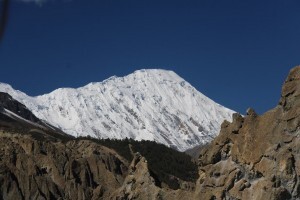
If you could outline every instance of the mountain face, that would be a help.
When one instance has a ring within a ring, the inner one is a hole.
[[[6,84],[0,84],[0,91],[9,93],[12,97],[25,105],[39,118],[48,122],[54,126],[58,127],[68,134],[75,136],[85,136],[89,135],[96,138],[113,138],[118,139],[131,138],[135,140],[152,140],[183,151],[200,144],[204,144],[212,140],[219,133],[221,123],[225,120],[231,120],[233,111],[226,108],[214,102],[199,92],[188,83],[172,71],[158,70],[140,70],[124,77],[112,77],[102,82],[95,83],[91,83],[83,87],[75,89],[69,88],[62,88],[41,96],[31,97],[19,91],[15,90],[10,86]]]

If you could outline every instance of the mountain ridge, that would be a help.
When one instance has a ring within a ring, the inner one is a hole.
[[[47,94],[31,97],[20,91],[14,89],[8,84],[0,84],[0,91],[9,93],[17,100],[24,104],[38,117],[61,129],[65,132],[74,136],[85,136],[89,135],[98,138],[114,138],[118,139],[131,138],[137,140],[152,140],[172,147],[182,151],[200,144],[204,144],[210,141],[217,135],[220,125],[225,119],[230,121],[231,117],[234,112],[216,103],[201,93],[174,72],[172,71],[156,69],[142,69],[123,77],[119,77],[113,76],[101,82],[94,82],[78,88],[59,88]]]

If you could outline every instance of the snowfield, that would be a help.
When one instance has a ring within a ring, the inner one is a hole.
[[[60,88],[48,94],[35,97],[31,97],[20,91],[14,89],[8,84],[0,83],[0,91],[8,93],[15,99],[22,103],[38,117],[61,129],[68,134],[75,136],[89,136],[99,138],[114,138],[118,139],[131,138],[138,140],[152,140],[183,151],[192,147],[209,142],[218,134],[221,124],[225,119],[231,121],[233,111],[222,106],[209,99],[172,71],[152,69],[150,70],[139,70],[125,77],[112,77],[102,82],[91,83],[83,87],[75,89],[71,88]]]

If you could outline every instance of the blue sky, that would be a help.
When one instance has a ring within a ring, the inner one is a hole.
[[[0,45],[0,82],[9,83],[15,88],[23,91],[30,95],[37,95],[49,92],[60,87],[79,87],[91,82],[101,81],[113,75],[124,76],[138,69],[147,68],[160,68],[172,70],[189,82],[200,91],[217,102],[244,114],[247,107],[252,107],[261,114],[276,105],[280,97],[281,86],[290,68],[300,64],[300,0],[281,1],[283,0],[254,0],[250,1],[230,0],[174,0],[170,1],[160,0],[52,0],[40,4],[17,1],[11,2],[8,25],[3,40]]]

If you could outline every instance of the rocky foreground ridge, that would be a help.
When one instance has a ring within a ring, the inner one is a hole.
[[[92,141],[86,140],[54,141],[50,140],[40,141],[30,135],[25,135],[10,132],[0,133],[0,187],[1,199],[163,199],[238,200],[263,200],[300,199],[300,153],[299,149],[300,121],[300,67],[295,67],[290,72],[283,86],[280,100],[278,106],[262,115],[257,115],[253,109],[248,109],[246,117],[234,113],[232,123],[226,121],[222,124],[220,133],[211,143],[200,150],[200,155],[197,161],[199,169],[199,178],[194,182],[190,182],[179,180],[179,188],[172,189],[166,185],[157,182],[157,178],[150,169],[147,159],[138,152],[132,152],[133,156],[132,160],[125,159],[113,149],[105,147]]]
[[[247,116],[243,117],[238,114],[234,114],[232,123],[225,121],[222,125],[220,134],[211,144],[201,151],[199,159],[199,173],[200,177],[197,184],[195,198],[200,199],[270,199],[278,200],[285,199],[300,199],[300,154],[299,150],[300,144],[300,74],[300,67],[295,67],[290,72],[282,88],[281,98],[278,106],[262,115],[258,116],[253,109],[248,109]]]

